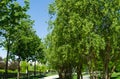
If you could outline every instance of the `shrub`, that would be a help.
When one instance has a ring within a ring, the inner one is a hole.
[[[4,69],[5,67],[5,62],[4,61],[0,61],[0,69]]]
[[[13,71],[17,69],[18,62],[17,61],[13,61],[11,62],[10,62],[9,66],[9,70],[13,70]]]

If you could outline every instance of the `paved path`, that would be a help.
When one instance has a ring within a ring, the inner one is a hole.
[[[83,79],[91,79],[89,78],[90,76],[89,75],[85,75],[84,77],[83,75]]]
[[[52,76],[45,77],[43,78],[39,78],[42,79],[55,79],[59,77],[58,75],[54,75]]]
[[[55,79],[59,77],[58,75],[54,75],[52,76],[45,77],[43,78],[39,78],[42,79]],[[90,79],[89,76],[90,75],[85,75],[87,76],[83,76],[83,79]]]

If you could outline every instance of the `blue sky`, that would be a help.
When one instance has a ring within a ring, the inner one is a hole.
[[[49,20],[49,16],[48,11],[49,4],[53,2],[53,0],[30,0],[30,8],[28,12],[28,13],[31,17],[31,19],[35,21],[33,28],[35,29],[37,34],[40,38],[44,39],[48,32],[47,29],[48,26],[47,21]],[[0,48],[0,56],[4,57],[2,58],[6,57],[6,52],[7,51],[3,50],[3,48]],[[23,5],[23,0],[18,0],[20,3],[21,4]]]
[[[35,24],[34,29],[35,29],[37,33],[40,37],[41,38],[43,39],[47,34],[48,33],[47,30],[48,25],[47,22],[49,19],[48,8],[49,4],[53,2],[53,0],[30,0],[30,11],[29,9],[28,14],[32,15],[31,16],[31,19],[35,20]]]

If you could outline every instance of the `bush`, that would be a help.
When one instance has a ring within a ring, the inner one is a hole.
[[[0,61],[0,69],[4,69],[5,67],[5,62],[4,61]]]
[[[17,69],[18,62],[16,61],[12,61],[14,62],[10,62],[9,66],[9,70],[13,70],[13,71]]]
[[[40,72],[46,72],[48,68],[47,67],[46,65],[41,65],[43,66],[39,66],[38,69]]]
[[[27,66],[27,62],[25,61],[21,61],[20,65],[21,69],[21,72],[26,72]]]

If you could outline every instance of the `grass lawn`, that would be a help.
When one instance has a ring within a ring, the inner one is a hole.
[[[120,72],[116,72],[118,73],[114,72],[112,75],[112,78],[110,79],[120,79]],[[49,73],[44,76],[46,76],[57,75],[54,73]],[[30,79],[38,79],[40,78],[36,77],[31,76],[31,77],[28,78]],[[74,74],[73,79],[77,79],[77,75]],[[15,78],[8,78],[11,79],[17,79]],[[27,78],[23,78],[21,79],[25,79]]]
[[[77,79],[77,75],[75,75],[74,74],[73,79]]]
[[[114,72],[112,75],[112,78],[110,79],[120,79],[120,72],[118,73]]]
[[[118,73],[114,72],[112,75],[112,78],[110,79],[120,79],[120,72],[116,72]],[[77,75],[75,75],[74,74],[73,79],[77,79]]]
[[[59,74],[56,72],[47,72],[49,73],[45,74],[45,76],[50,76]]]

